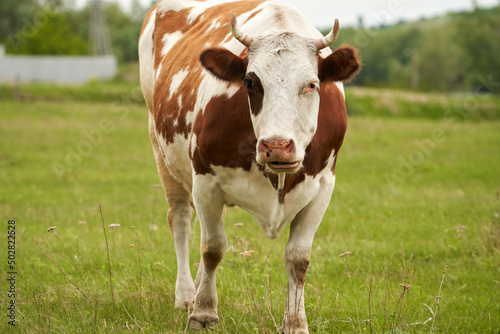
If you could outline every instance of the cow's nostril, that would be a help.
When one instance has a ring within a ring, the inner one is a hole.
[[[270,153],[268,152],[266,152],[266,157],[269,158],[270,157]]]

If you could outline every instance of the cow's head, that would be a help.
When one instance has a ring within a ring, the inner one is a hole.
[[[327,36],[317,40],[303,37],[293,33],[283,33],[250,37],[242,32],[233,13],[231,27],[234,37],[248,48],[248,56],[240,57],[223,48],[213,48],[205,50],[200,56],[200,60],[205,69],[221,79],[230,82],[238,82],[246,86],[254,131],[257,139],[256,156],[257,163],[264,165],[274,173],[294,173],[300,169],[305,156],[305,151],[316,131],[320,101],[320,92],[322,82],[347,81],[354,77],[360,68],[355,49],[349,46],[340,47],[324,59],[319,54],[320,50],[332,44],[338,35],[339,25],[337,19],[333,30]]]

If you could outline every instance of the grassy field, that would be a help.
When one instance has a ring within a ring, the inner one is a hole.
[[[337,183],[332,201],[315,239],[304,299],[311,333],[426,333],[498,333],[500,329],[500,214],[498,194],[500,190],[500,99],[481,96],[437,96],[381,90],[355,88],[347,92],[351,110],[348,133],[337,166]],[[3,278],[0,287],[0,333],[121,333],[125,332],[176,333],[184,332],[188,313],[173,308],[176,267],[174,247],[166,221],[167,206],[162,195],[147,132],[147,114],[136,84],[94,83],[80,87],[28,85],[17,90],[8,86],[0,87],[0,218],[6,235],[9,219],[15,219],[16,235],[15,263],[16,327],[8,326],[10,282]],[[239,208],[230,208],[225,221],[230,246],[218,270],[219,326],[215,333],[278,333],[285,307],[286,277],[283,259],[287,230],[276,240],[266,240],[250,215]],[[191,262],[193,274],[199,261],[199,225],[196,217],[192,219]],[[7,237],[2,246],[3,277],[9,278]],[[239,256],[244,250],[255,250],[251,257]]]

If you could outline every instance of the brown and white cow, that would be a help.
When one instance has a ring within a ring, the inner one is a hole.
[[[285,260],[289,290],[282,330],[286,333],[308,333],[303,292],[313,238],[328,206],[334,188],[336,159],[343,140],[347,124],[342,81],[350,80],[360,68],[354,48],[347,46],[340,47],[332,53],[328,47],[338,35],[338,21],[330,34],[324,37],[294,8],[259,0],[238,1],[164,0],[151,9],[144,22],[139,43],[141,85],[149,112],[149,132],[159,174],[169,207],[168,221],[175,243],[178,267],[175,296],[176,306],[194,308],[188,322],[191,328],[214,327],[218,321],[215,271],[227,248],[227,239],[222,218],[224,206],[238,205],[252,214],[269,239],[276,238],[286,225],[290,222],[290,235],[285,251]],[[201,223],[201,262],[194,282],[190,272],[188,248],[191,216],[190,193]]]

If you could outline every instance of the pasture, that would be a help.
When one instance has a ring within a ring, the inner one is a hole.
[[[500,198],[500,99],[488,96],[419,94],[378,89],[347,88],[347,104],[350,115],[348,130],[336,169],[337,181],[333,198],[315,239],[306,283],[305,304],[311,333],[472,333],[498,333],[500,329]],[[7,86],[0,87],[0,216],[5,236],[9,220],[15,219],[15,300],[8,296],[11,282],[4,279],[0,285],[1,333],[183,333],[189,313],[173,308],[176,266],[173,240],[166,222],[167,206],[161,191],[147,131],[147,112],[136,83],[93,83],[80,87],[25,85],[19,91]],[[238,208],[228,208],[225,223],[229,247],[217,273],[219,327],[214,333],[278,333],[285,307],[286,285],[284,250],[288,235],[287,229],[275,240],[267,240],[251,215]],[[194,275],[199,261],[199,221],[192,217],[191,270]],[[8,237],[4,237],[1,248],[3,277],[8,277]],[[15,327],[8,324],[12,299],[15,303]],[[13,94],[23,101],[14,101]]]

